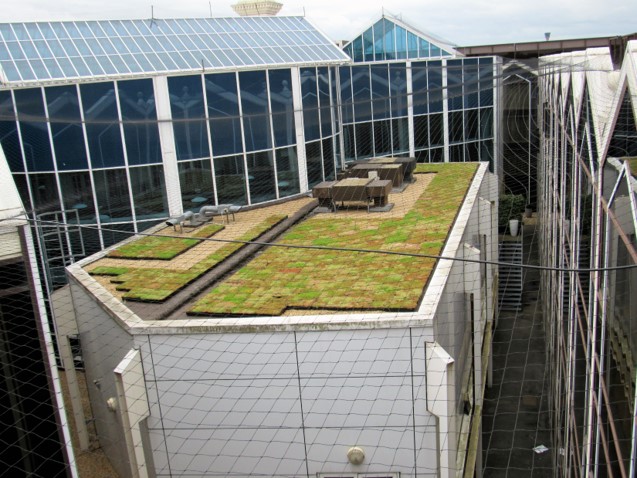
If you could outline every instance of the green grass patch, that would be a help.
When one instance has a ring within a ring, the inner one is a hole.
[[[118,276],[112,282],[118,284],[116,290],[125,291],[123,298],[130,300],[148,302],[162,302],[215,266],[229,257],[245,246],[244,242],[225,244],[215,252],[209,255],[187,270],[174,270],[154,268],[119,268],[97,267],[91,274],[114,275]],[[284,220],[288,216],[280,215],[267,216],[261,223],[254,226],[240,237],[238,241],[253,241],[266,232]],[[202,234],[214,235],[211,228]]]
[[[110,258],[170,260],[188,250],[201,242],[201,239],[210,237],[222,230],[224,226],[216,224],[211,224],[200,228],[187,238],[180,238],[168,236],[146,236],[126,244],[112,251],[108,255]]]
[[[126,267],[99,266],[89,272],[92,275],[117,276],[127,273],[130,269]]]
[[[300,308],[346,310],[415,310],[437,259],[370,253],[357,253],[326,250],[311,250],[275,247],[267,250],[195,303],[190,312],[194,314],[218,316],[231,315],[279,315],[287,308]],[[400,251],[439,255],[478,166],[474,163],[419,164],[415,173],[437,173],[411,210],[401,219],[383,219],[381,214],[368,219],[340,218],[330,215],[317,215],[295,226],[278,241],[283,244],[298,245],[323,245],[342,248]]]

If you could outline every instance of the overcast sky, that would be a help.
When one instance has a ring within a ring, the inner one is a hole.
[[[383,11],[399,17],[419,30],[432,33],[458,45],[472,45],[543,40],[545,32],[551,32],[551,39],[559,39],[622,35],[637,31],[637,0],[391,0],[286,0],[279,15],[304,15],[332,39],[351,40],[379,17]],[[0,22],[59,20],[134,18],[151,18],[151,4],[156,18],[177,18],[209,16],[211,11],[213,16],[235,16],[230,6],[235,0],[149,0],[145,2],[138,0],[19,0],[1,10]]]

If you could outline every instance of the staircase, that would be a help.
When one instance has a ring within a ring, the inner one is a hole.
[[[521,232],[517,237],[505,236],[501,236],[501,240],[499,246],[499,296],[498,303],[500,311],[507,310],[517,311],[521,310],[522,304],[522,299],[523,279],[522,272],[523,238]]]

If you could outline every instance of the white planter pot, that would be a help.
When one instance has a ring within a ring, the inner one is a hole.
[[[519,229],[519,220],[515,219],[511,219],[510,221],[509,219],[509,227],[510,233],[512,237],[516,237],[518,235]]]

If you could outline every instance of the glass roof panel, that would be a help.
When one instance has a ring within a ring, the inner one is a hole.
[[[44,38],[50,41],[56,39],[56,36],[54,31],[50,24],[46,23],[42,23],[44,24],[40,24],[40,29],[42,33]]]
[[[164,52],[158,52],[157,54],[162,61],[166,66],[166,70],[179,70],[179,68],[175,62],[172,55],[169,54]]]
[[[126,73],[130,72],[130,71],[127,65],[122,58],[118,55],[110,55],[109,58],[113,64],[114,68],[115,68],[115,72],[120,73]]]
[[[114,55],[117,51],[111,42],[108,38],[101,38],[98,40],[100,43],[100,45],[104,51],[107,55]]]
[[[86,22],[88,27],[89,27],[95,37],[101,37],[106,36],[103,30],[98,22],[94,21],[90,21]]]
[[[125,44],[128,50],[132,53],[139,53],[141,50],[134,37],[128,37],[124,39]]]
[[[6,41],[12,41],[16,40],[15,34],[14,34],[10,24],[0,24],[0,34],[3,40]]]
[[[31,59],[34,58],[38,58],[39,56],[34,46],[31,42],[25,41],[21,41],[20,44],[27,58]]]
[[[7,48],[5,44],[0,43],[0,60],[9,60],[12,58],[11,57]]]
[[[128,51],[125,44],[123,38],[114,37],[110,38],[111,44],[112,43],[116,53],[127,53]],[[126,37],[129,38],[131,37]]]
[[[76,22],[76,25],[81,34],[82,34],[83,38],[90,38],[94,36],[94,34],[90,27],[88,26],[87,22]]]
[[[92,57],[88,57],[85,59],[88,67],[94,74],[99,75],[104,73],[103,69],[101,67],[98,62],[98,60]]]
[[[20,76],[17,69],[12,61],[0,60],[0,66],[4,72],[8,79],[12,80],[13,79],[19,80]]]
[[[47,44],[48,43],[43,40],[38,40],[33,42],[41,58],[53,58],[53,55]]]
[[[70,59],[73,65],[80,76],[85,76],[98,75],[102,73],[100,72],[93,73],[89,70],[81,57],[71,57]]]
[[[82,37],[79,30],[76,25],[72,22],[63,22],[63,24],[70,38],[76,39]]]
[[[175,20],[175,21],[180,31],[179,33],[184,33],[189,34],[193,33],[193,32],[192,28],[188,22],[182,19]]]
[[[228,49],[224,50],[224,54],[225,54],[234,65],[244,65],[239,56],[237,56],[235,52],[233,50]]]
[[[78,49],[82,57],[83,56],[92,56],[92,51],[91,53],[90,49],[84,40],[79,40],[79,39],[74,42],[74,44]]]
[[[196,50],[198,49],[194,42],[192,41],[192,37],[188,35],[180,35],[179,38],[180,41],[184,46],[187,50],[191,51]]]
[[[197,33],[204,33],[208,30],[207,29],[195,19],[193,19],[189,21],[189,23],[192,27],[194,32]]]
[[[135,61],[135,59],[132,54],[123,54],[122,59],[128,68],[132,73],[139,73],[144,71],[142,67]]]
[[[149,71],[153,69],[154,68],[147,58],[143,54],[139,53],[140,54],[133,54],[133,56],[142,69],[142,71]]]
[[[19,43],[14,41],[6,43],[6,45],[10,53],[14,60],[21,60],[25,58],[24,53],[23,53]]]
[[[41,33],[36,23],[26,23],[25,26],[32,40],[39,40],[43,38]]]
[[[78,75],[70,60],[67,58],[61,57],[57,60],[63,72],[64,76],[65,77],[69,78],[73,77],[78,76]]]
[[[202,58],[206,68],[230,69],[264,64],[285,66],[290,63],[299,62],[344,63],[348,59],[342,52],[302,17],[240,17],[232,18],[173,19],[47,22],[0,24],[0,60],[12,63],[4,70],[9,82],[115,75],[200,69]]]
[[[19,70],[21,78],[24,80],[32,80],[36,78],[30,66],[28,61],[24,60],[16,60],[15,63],[16,68]]]
[[[49,59],[44,59],[43,61],[47,69],[50,73],[52,77],[57,78],[64,76],[64,74],[60,67],[57,64],[55,60],[48,58]]]
[[[51,23],[50,26],[53,31],[59,40],[60,39],[65,39],[69,38],[69,36],[63,24],[59,23]]]
[[[212,55],[214,55],[219,63],[220,64],[216,66],[222,66],[230,63],[230,60],[225,53],[221,50],[217,49],[214,49],[209,52]]]
[[[105,54],[105,53],[98,40],[94,38],[92,38],[86,40],[89,47],[94,54],[99,55]]]
[[[30,62],[33,71],[38,78],[48,78],[51,76],[41,60],[35,59],[31,59]]]
[[[109,59],[107,55],[101,55],[94,58],[85,58],[87,64],[92,71],[99,72],[104,72],[101,74],[113,74],[117,72],[117,71]]]
[[[17,40],[28,40],[30,39],[28,35],[27,31],[24,25],[22,24],[14,24],[13,27],[14,32]]]
[[[155,71],[164,71],[168,68],[165,67],[157,54],[153,52],[147,52],[146,56],[151,64],[152,64]]]

